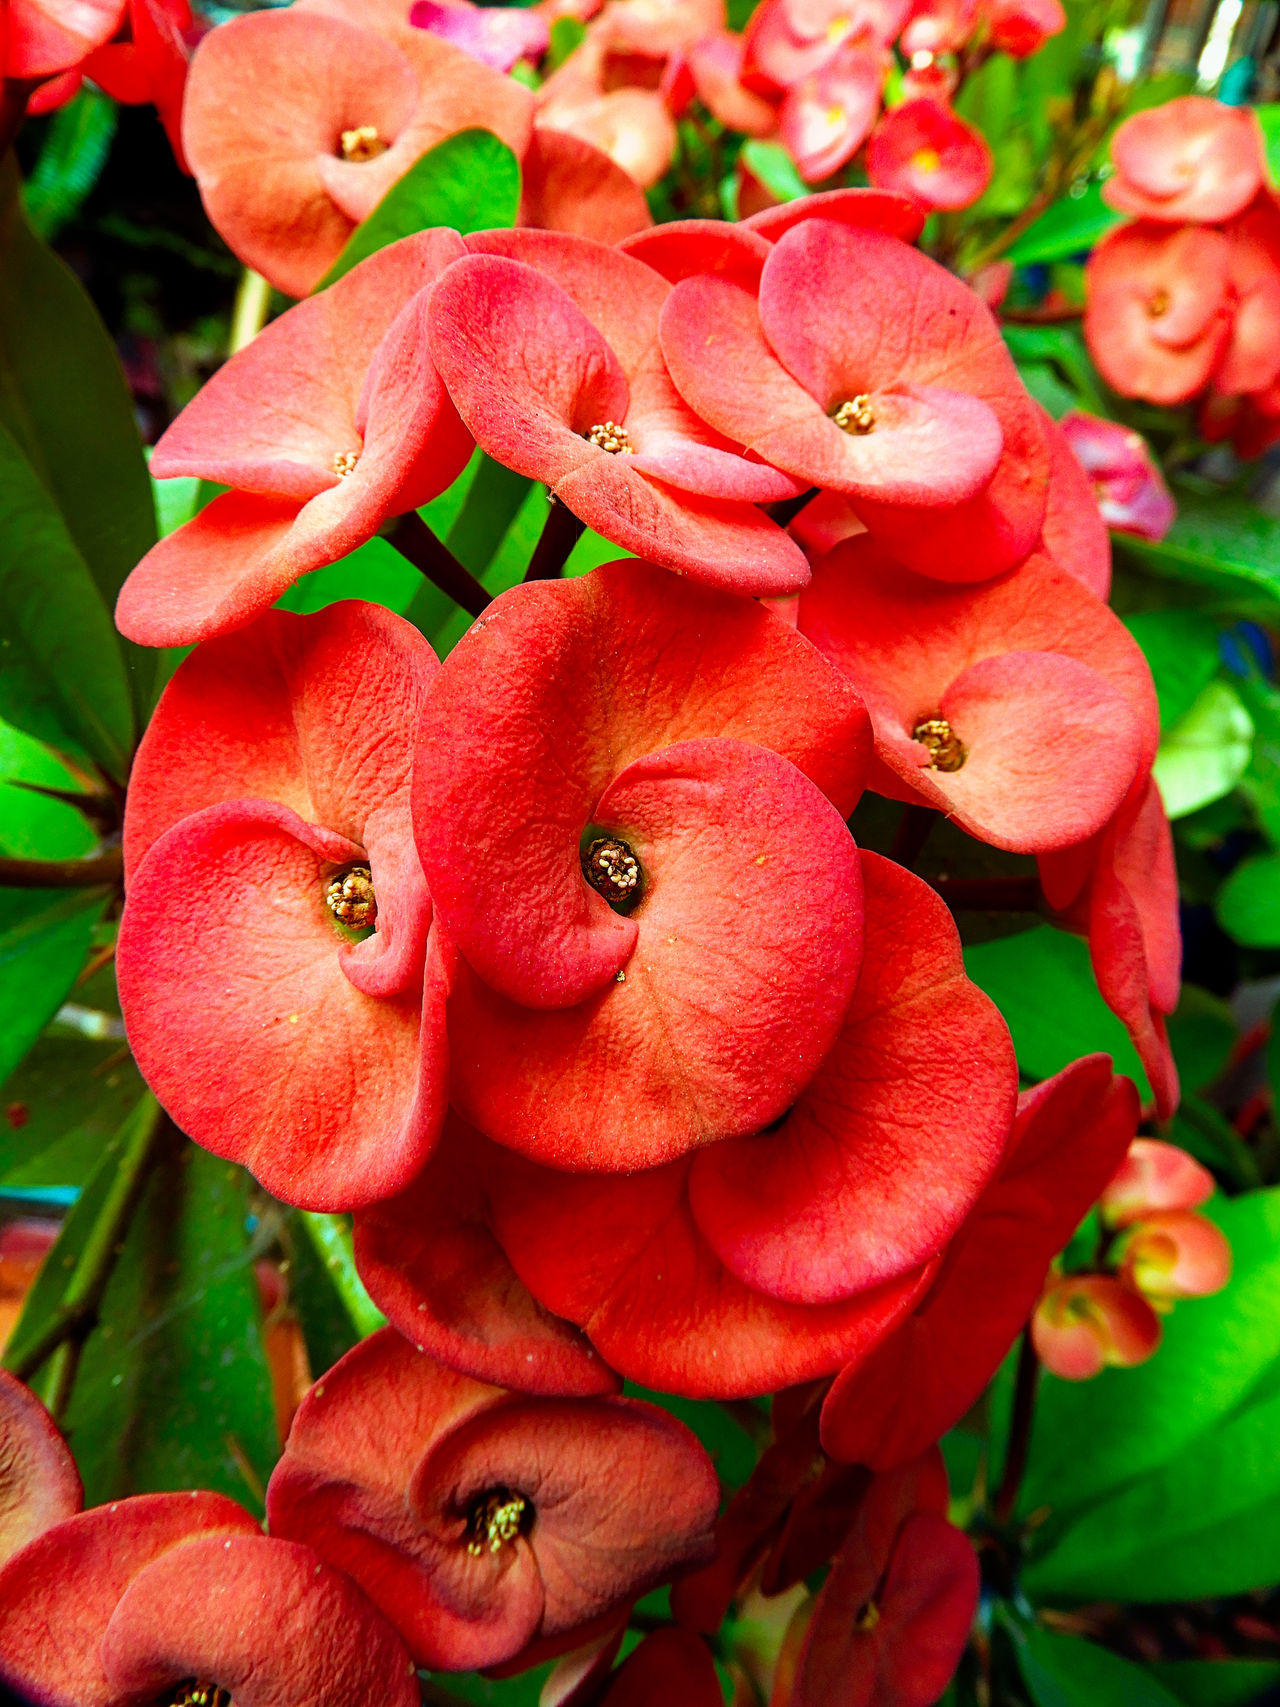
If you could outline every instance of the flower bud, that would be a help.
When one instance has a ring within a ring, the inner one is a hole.
[[[1173,1209],[1145,1217],[1131,1228],[1123,1242],[1119,1271],[1123,1281],[1152,1301],[1157,1309],[1179,1299],[1203,1297],[1221,1291],[1230,1277],[1232,1261],[1230,1246],[1220,1229],[1205,1218],[1187,1210]]]
[[[1083,1275],[1062,1277],[1052,1282],[1043,1294],[1031,1321],[1033,1347],[1048,1370],[1066,1380],[1083,1380],[1098,1375],[1104,1367],[1132,1367],[1145,1361],[1158,1347],[1163,1329],[1150,1303],[1110,1276]]]
[[[1113,1229],[1125,1227],[1158,1211],[1195,1209],[1210,1197],[1215,1187],[1212,1175],[1180,1147],[1157,1140],[1138,1138],[1131,1143],[1126,1158],[1100,1198],[1099,1205],[1105,1225]]]

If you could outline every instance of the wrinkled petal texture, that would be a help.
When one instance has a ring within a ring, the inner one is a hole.
[[[801,1098],[776,1131],[714,1146],[699,1154],[690,1172],[690,1201],[699,1229],[727,1267],[750,1286],[799,1303],[831,1303],[901,1275],[938,1255],[958,1229],[1002,1156],[1014,1115],[1017,1073],[1007,1029],[993,1005],[964,975],[959,939],[945,906],[919,879],[890,862],[864,853],[865,912],[863,970],[839,1037]]]
[[[0,1565],[30,1541],[60,1521],[80,1511],[83,1487],[73,1458],[52,1418],[32,1392],[7,1371],[0,1370]]]
[[[1184,96],[1130,116],[1117,130],[1111,144],[1116,172],[1103,186],[1104,200],[1121,211],[1144,218],[1170,222],[1212,224],[1239,214],[1264,184],[1263,145],[1257,120],[1250,108],[1228,106],[1206,97]]]
[[[419,1697],[416,1671],[401,1640],[350,1580],[323,1565],[309,1548],[256,1534],[222,1538],[205,1536],[177,1544],[134,1576],[112,1615],[102,1642],[102,1667],[119,1696],[157,1695],[192,1677],[218,1684],[233,1695],[239,1707],[289,1707],[304,1699],[310,1707],[347,1707],[355,1701],[377,1701],[389,1707],[416,1707]]]
[[[921,1307],[875,1355],[842,1371],[825,1402],[822,1417],[822,1444],[833,1458],[882,1470],[908,1461],[953,1426],[977,1399],[1031,1313],[1048,1268],[1123,1157],[1138,1123],[1138,1099],[1131,1081],[1112,1074],[1108,1057],[1091,1055],[1021,1096],[1017,1122],[1003,1164],[955,1241]]]

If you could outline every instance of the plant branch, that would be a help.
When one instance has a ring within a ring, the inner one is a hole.
[[[228,355],[233,356],[253,341],[266,324],[270,310],[272,286],[262,275],[247,267],[243,271],[234,302],[228,341]]]
[[[585,525],[558,499],[551,495],[549,514],[525,574],[525,581],[559,578],[574,547],[585,530]]]
[[[1001,1481],[993,1505],[993,1515],[997,1524],[1004,1526],[1008,1524],[1016,1505],[1028,1457],[1040,1367],[1028,1324],[1023,1331],[1016,1374],[1014,1403],[1008,1443]]]
[[[473,617],[479,616],[492,601],[492,596],[461,562],[444,545],[415,511],[409,511],[400,517],[387,535],[388,541],[423,575]]]
[[[123,858],[119,848],[85,859],[51,860],[12,858],[0,858],[0,886],[19,888],[83,888],[118,885],[123,880]]]
[[[930,879],[930,885],[952,910],[1036,912],[1043,906],[1043,893],[1037,877],[1011,877],[982,879]]]
[[[386,1325],[386,1319],[369,1297],[356,1269],[351,1235],[342,1218],[333,1214],[298,1210],[298,1217],[345,1308],[353,1326],[362,1338]]]
[[[120,822],[119,804],[114,795],[55,788],[17,779],[7,779],[10,785],[45,798],[69,805],[101,831],[110,832],[118,829]]]

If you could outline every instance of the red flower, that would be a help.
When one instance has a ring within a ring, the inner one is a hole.
[[[518,224],[593,238],[610,245],[652,226],[652,218],[641,187],[611,157],[587,139],[542,125],[535,126],[521,166],[522,188]]]
[[[1086,270],[1088,301],[1083,327],[1089,350],[1104,380],[1122,395],[1168,405],[1183,402],[1205,387],[1221,359],[1231,332],[1230,245],[1221,232],[1191,226],[1172,231],[1150,221],[1138,221],[1106,236],[1093,252]]]
[[[714,1662],[705,1644],[692,1634],[678,1629],[662,1628],[647,1636],[613,1677],[602,1700],[602,1707],[652,1707],[656,1701],[667,1701],[674,1707],[722,1707],[723,1697]]]
[[[1035,1310],[1031,1325],[1033,1346],[1046,1369],[1062,1379],[1081,1380],[1093,1378],[1106,1367],[1132,1368],[1148,1360],[1158,1348],[1162,1335],[1161,1321],[1148,1302],[1120,1280],[1107,1275],[1074,1275],[1060,1277],[1050,1283]]]
[[[945,1520],[948,1500],[946,1472],[936,1447],[922,1458],[874,1479],[852,1528],[818,1596],[795,1668],[794,1681],[780,1674],[770,1707],[932,1707],[947,1686],[963,1652],[977,1606],[979,1587],[978,1563],[967,1537]]]
[[[539,1658],[577,1646],[641,1595],[707,1553],[720,1490],[711,1463],[693,1435],[665,1412],[639,1401],[614,1397],[551,1400],[523,1398],[449,1372],[388,1329],[361,1343],[316,1385],[301,1406],[267,1493],[271,1531],[304,1540],[372,1593],[422,1666],[462,1670],[510,1662],[537,1642]]]
[[[163,435],[151,461],[156,476],[197,475],[232,487],[147,553],[126,581],[116,606],[116,621],[129,637],[147,645],[185,644],[239,627],[265,609],[301,574],[342,557],[373,536],[388,517],[416,508],[450,484],[465,464],[472,445],[425,351],[426,287],[462,250],[461,240],[451,231],[427,231],[382,249],[318,297],[294,307],[225,364]],[[242,21],[283,21],[284,15],[262,13]]]
[[[799,175],[807,182],[818,182],[832,175],[850,160],[871,131],[879,112],[882,88],[893,60],[880,42],[866,41],[845,46],[818,68],[788,88],[778,114],[778,136],[795,160]]]
[[[1160,1308],[1169,1308],[1174,1301],[1209,1296],[1225,1288],[1231,1274],[1232,1261],[1230,1245],[1218,1227],[1205,1218],[1180,1208],[1149,1213],[1128,1227],[1118,1245],[1118,1271],[1123,1282]]]
[[[757,607],[670,578],[642,563],[621,563],[575,581],[531,583],[504,594],[451,655],[431,695],[415,772],[416,834],[440,921],[461,952],[450,1003],[454,1105],[490,1135],[556,1167],[647,1168],[710,1140],[759,1129],[793,1101],[837,1034],[853,986],[860,951],[858,854],[843,822],[860,789],[867,734],[861,702],[805,641]]]
[[[802,481],[849,496],[863,522],[908,566],[943,579],[983,579],[1022,560],[1040,535],[1049,455],[1040,415],[1023,388],[988,309],[947,271],[891,236],[805,217],[777,239],[763,266],[757,294],[713,274],[687,278],[673,289],[660,317],[663,352],[677,387],[693,409],[720,432]],[[965,537],[966,551],[955,551],[954,538]]]
[[[1221,363],[1213,377],[1214,390],[1227,396],[1267,392],[1280,378],[1280,209],[1269,195],[1260,195],[1244,213],[1223,228],[1230,245],[1229,272],[1235,303],[1230,339]]]
[[[420,1697],[412,1663],[399,1638],[355,1585],[304,1546],[263,1537],[255,1520],[230,1500],[214,1493],[166,1493],[138,1496],[69,1517],[32,1540],[0,1570],[0,1679],[39,1707],[124,1707],[141,1699],[167,1698],[181,1684],[224,1691],[243,1707],[345,1707],[356,1701],[384,1701],[388,1707],[413,1707]]]
[[[6,1371],[0,1369],[0,1566],[40,1534],[81,1509],[83,1488],[73,1458],[50,1415],[27,1387]]]
[[[117,101],[127,104],[154,104],[178,161],[184,171],[188,169],[182,147],[181,120],[189,54],[188,43],[193,27],[193,16],[187,0],[128,0],[130,39],[124,42],[109,42],[95,50],[84,62],[81,70]]]
[[[693,88],[708,110],[727,128],[750,136],[766,136],[775,128],[777,114],[772,103],[746,86],[743,81],[744,38],[725,30],[707,34],[688,48],[686,57]]]
[[[1139,434],[1115,422],[1073,410],[1062,417],[1059,426],[1072,453],[1089,478],[1101,516],[1110,528],[1155,542],[1164,538],[1176,517],[1176,505],[1144,439]]]
[[[409,808],[410,749],[436,658],[414,628],[378,606],[345,603],[308,618],[271,612],[243,633],[208,643],[183,663],[164,694],[135,761],[125,821],[128,891],[117,952],[120,992],[132,1047],[144,1074],[183,1130],[215,1153],[243,1162],[278,1197],[313,1208],[344,1209],[399,1189],[423,1166],[444,1117],[443,1030],[427,937],[431,905],[412,842]],[[425,956],[428,1012],[422,1024]]]
[[[991,45],[1016,58],[1025,58],[1039,51],[1048,39],[1062,32],[1066,25],[1066,13],[1060,0],[983,0]]]
[[[362,2],[359,10],[302,5],[238,17],[206,34],[192,61],[182,124],[184,145],[210,219],[237,255],[281,289],[299,297],[312,289],[337,257],[350,234],[421,154],[449,135],[475,125],[493,131],[520,156],[529,141],[533,104],[528,90],[431,32],[409,27],[407,2],[395,26]]]
[[[953,1426],[977,1400],[1034,1308],[1051,1260],[1066,1243],[1122,1157],[1138,1121],[1137,1095],[1130,1080],[1112,1075],[1107,1056],[1086,1057],[1020,1097],[1018,1117],[998,1172],[955,1238],[933,1284],[912,1316],[872,1356],[840,1373],[822,1409],[822,1442],[833,1458],[881,1470],[909,1460]]]
[[[1136,1137],[1129,1147],[1125,1159],[1100,1196],[1099,1207],[1107,1227],[1122,1228],[1146,1217],[1153,1212],[1196,1209],[1211,1196],[1216,1186],[1212,1175],[1179,1146],[1156,1140]]]
[[[585,40],[543,84],[537,94],[537,123],[581,137],[610,157],[642,188],[653,187],[671,165],[678,141],[674,119],[660,81],[663,75],[662,61],[625,54],[611,54],[608,36],[596,25]],[[638,70],[649,73],[648,81],[637,83],[633,74]]]
[[[620,251],[562,234],[494,231],[468,240],[474,254],[448,271],[431,297],[430,351],[460,412],[484,450],[520,472],[544,481],[573,514],[614,542],[686,575],[752,594],[791,591],[808,576],[804,555],[752,502],[794,496],[798,488],[784,474],[747,458],[690,414],[672,388],[657,345],[658,316],[671,288],[655,272]]]
[[[1115,131],[1111,149],[1116,172],[1103,186],[1103,198],[1111,206],[1144,219],[1179,224],[1184,222],[1217,223],[1241,212],[1260,190],[1264,181],[1262,138],[1256,117],[1249,108],[1228,106],[1208,97],[1183,96],[1132,115]]]
[[[866,701],[875,730],[879,792],[934,805],[980,839],[1020,853],[1073,847],[1107,826],[1134,781],[1153,761],[1158,739],[1158,713],[1150,673],[1141,652],[1117,618],[1075,578],[1042,557],[1031,557],[1016,575],[986,586],[944,588],[904,571],[866,535],[843,543],[822,561],[800,603],[799,626],[852,681]]]
[[[866,907],[862,969],[839,1035],[806,1088],[779,1123],[743,1139],[723,1139],[676,1163],[631,1174],[563,1174],[456,1133],[455,1162],[476,1180],[464,1237],[447,1241],[443,1274],[433,1268],[437,1218],[421,1221],[429,1184],[361,1219],[358,1254],[369,1288],[397,1327],[468,1369],[518,1370],[518,1354],[531,1361],[521,1382],[551,1390],[568,1375],[576,1384],[594,1372],[564,1360],[565,1321],[582,1327],[598,1354],[627,1377],[670,1391],[723,1397],[757,1393],[824,1375],[868,1351],[906,1313],[997,1162],[1012,1118],[1015,1074],[1007,1031],[992,1005],[965,979],[957,935],[943,904],[920,881],[888,861],[862,854]],[[469,1276],[464,1286],[447,1280],[471,1238],[483,1249],[487,1298]],[[502,1322],[513,1270],[520,1283],[508,1326]],[[534,1339],[529,1299],[561,1322],[541,1318]],[[487,1071],[496,1078],[508,1070],[490,1048]],[[588,1128],[607,1132],[610,1108]]]
[[[115,35],[124,18],[127,0],[10,0],[6,10],[7,37],[0,39],[5,49],[3,65],[5,76],[17,79],[45,78],[78,67],[92,51]]]
[[[745,64],[748,83],[778,90],[791,89],[822,72],[851,46],[887,48],[898,34],[908,10],[908,0],[767,0],[754,11],[745,36]]]
[[[938,100],[921,99],[904,102],[882,120],[871,139],[867,157],[868,176],[874,185],[910,195],[927,208],[952,210],[966,207],[978,200],[990,182],[994,164],[990,148],[982,134]]]

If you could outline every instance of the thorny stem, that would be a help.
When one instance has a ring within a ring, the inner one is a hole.
[[[461,562],[444,545],[415,511],[409,511],[400,517],[386,537],[391,544],[421,573],[473,617],[479,616],[492,601],[492,596]]]
[[[369,1297],[356,1271],[351,1236],[343,1220],[334,1214],[298,1210],[298,1219],[326,1270],[345,1308],[353,1326],[362,1338],[386,1325],[386,1319]]]
[[[998,1526],[1007,1526],[1015,1508],[1028,1456],[1040,1367],[1028,1324],[1023,1331],[1015,1381],[1015,1393],[1008,1445],[1001,1480],[993,1505],[993,1515]]]
[[[549,494],[550,510],[525,574],[524,581],[559,578],[572,551],[586,527],[560,500]]]
[[[14,858],[0,858],[0,886],[20,888],[84,888],[119,885],[123,877],[123,859],[119,848],[102,854],[82,859],[54,860]]]
[[[1037,912],[1043,904],[1043,892],[1036,876],[981,879],[930,879],[930,885],[950,908],[983,911]]]

